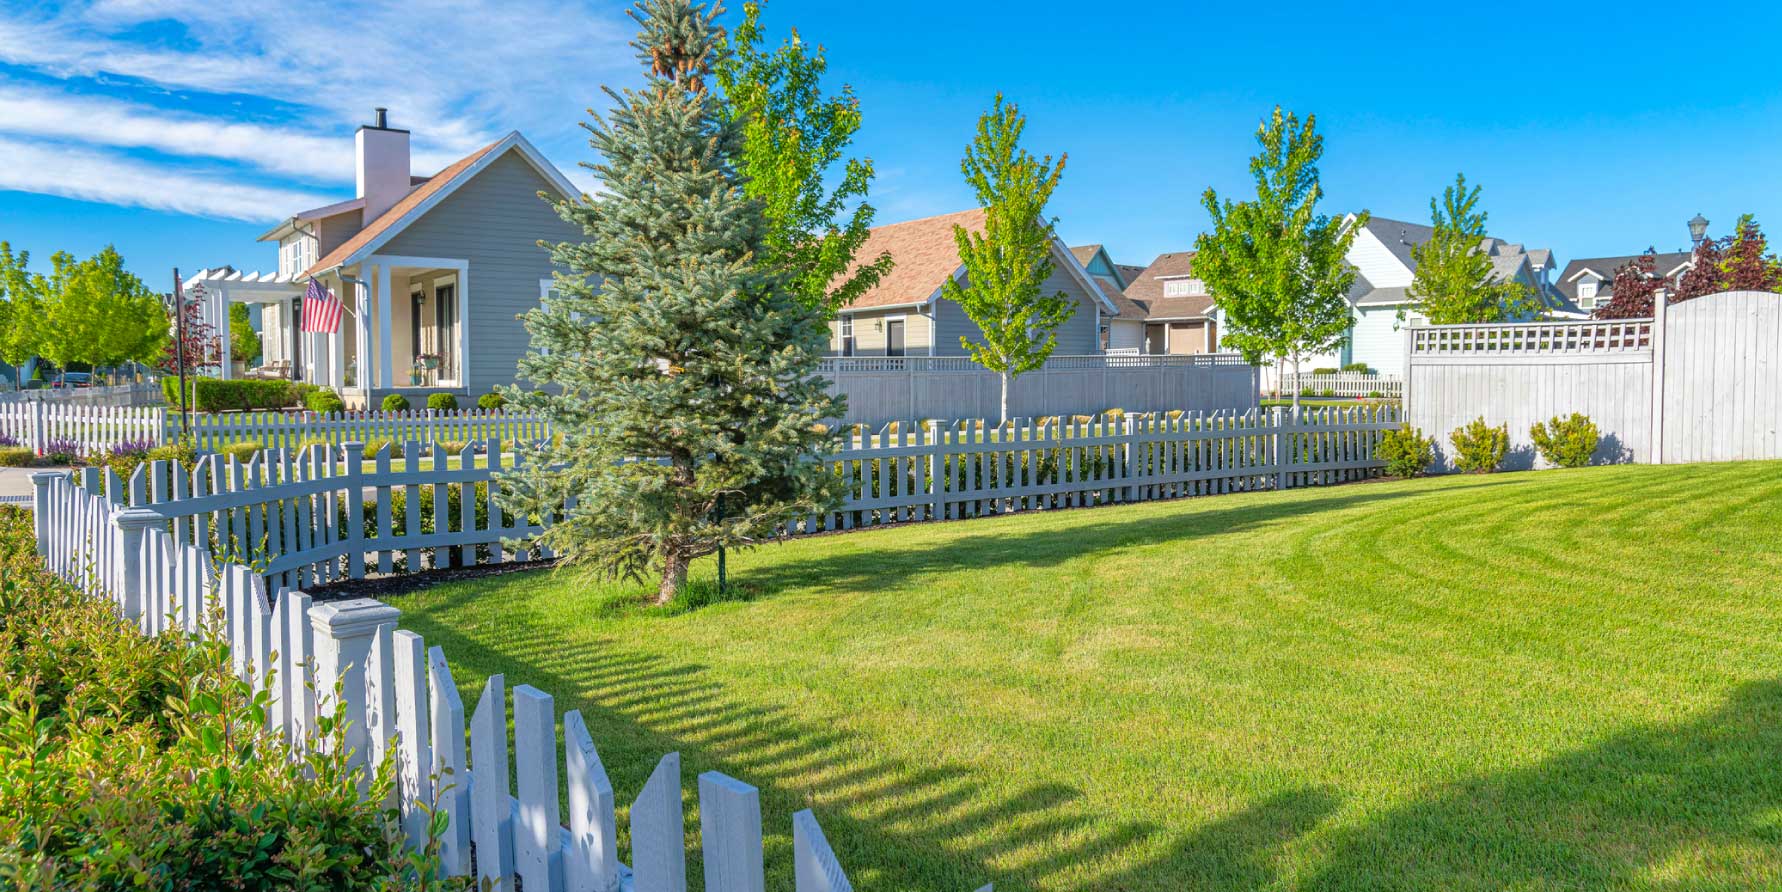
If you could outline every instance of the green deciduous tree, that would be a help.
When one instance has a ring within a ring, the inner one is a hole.
[[[1315,131],[1315,115],[1301,120],[1277,107],[1255,133],[1260,149],[1248,165],[1256,184],[1254,201],[1221,201],[1212,187],[1205,192],[1202,203],[1212,218],[1212,230],[1198,236],[1193,267],[1221,308],[1226,322],[1221,342],[1242,352],[1252,363],[1266,359],[1291,362],[1296,375],[1305,357],[1334,350],[1345,341],[1352,319],[1347,297],[1356,273],[1343,261],[1354,238],[1369,218],[1364,210],[1347,229],[1340,220],[1316,212],[1322,194],[1317,164],[1322,152],[1322,138]],[[1297,410],[1299,395],[1296,388],[1293,399]]]
[[[1056,330],[1073,316],[1076,304],[1065,293],[1042,294],[1044,283],[1052,273],[1053,221],[1045,217],[1046,205],[1063,172],[1067,156],[1036,158],[1019,145],[1026,119],[998,93],[992,109],[980,118],[977,134],[962,162],[963,175],[986,211],[983,233],[954,226],[955,243],[965,274],[963,282],[949,277],[942,285],[942,298],[955,301],[979,329],[979,340],[961,336],[961,344],[978,364],[1000,375],[1000,419],[1007,423],[1010,381],[1018,375],[1041,367],[1056,349]]]
[[[229,311],[229,324],[232,359],[243,363],[251,362],[261,354],[262,347],[259,334],[253,329],[249,307],[241,303],[231,303]]]
[[[862,122],[858,101],[846,84],[836,96],[825,95],[820,84],[828,66],[823,50],[804,43],[796,32],[776,49],[765,49],[760,2],[744,3],[744,16],[712,67],[723,100],[715,110],[742,132],[742,148],[736,162],[747,195],[760,201],[769,226],[762,253],[767,264],[782,271],[805,303],[830,313],[873,286],[892,266],[888,252],[855,265],[855,256],[869,234],[875,210],[865,201],[874,170],[870,159],[842,158]],[[837,163],[842,166],[832,188],[828,182]]]
[[[19,385],[23,384],[23,365],[41,354],[41,342],[43,335],[43,277],[28,273],[29,251],[14,252],[9,242],[0,242],[0,360],[19,368]]]
[[[60,365],[76,362],[100,366],[114,366],[129,362],[146,362],[158,354],[167,339],[167,318],[158,296],[124,266],[123,259],[111,245],[93,257],[76,263],[66,254],[55,255],[47,314],[49,331],[43,342],[43,355]]]
[[[508,388],[509,402],[547,417],[561,442],[523,445],[524,466],[505,476],[509,510],[543,515],[572,497],[575,505],[539,539],[567,559],[630,578],[659,570],[658,602],[671,600],[686,580],[690,562],[723,546],[744,547],[780,534],[786,521],[833,506],[837,482],[815,455],[829,440],[820,420],[843,414],[816,371],[828,341],[821,312],[801,300],[785,270],[763,260],[772,227],[737,167],[743,135],[710,87],[721,44],[712,9],[683,0],[645,0],[633,14],[642,28],[633,45],[646,70],[639,89],[612,92],[613,109],[585,126],[601,161],[587,165],[603,184],[603,197],[559,202],[559,215],[585,232],[585,239],[553,245],[558,294],[524,316],[532,347],[519,364],[520,377],[542,389]]]
[[[1487,214],[1479,208],[1481,187],[1474,185],[1469,191],[1463,174],[1457,174],[1455,183],[1445,189],[1441,199],[1430,199],[1433,236],[1410,250],[1417,267],[1408,293],[1413,302],[1408,308],[1422,314],[1433,324],[1488,323],[1520,318],[1537,310],[1541,306],[1531,288],[1525,283],[1495,276],[1491,258],[1483,248]],[[1400,321],[1406,317],[1406,309],[1400,309]]]

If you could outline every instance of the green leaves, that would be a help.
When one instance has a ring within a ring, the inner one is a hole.
[[[1539,311],[1541,305],[1530,285],[1497,275],[1484,244],[1486,213],[1478,209],[1481,188],[1475,184],[1469,191],[1463,174],[1457,174],[1455,184],[1446,188],[1440,201],[1431,198],[1432,238],[1410,249],[1417,268],[1408,294],[1416,302],[1410,307],[1434,324],[1458,324],[1496,322],[1522,318]],[[1400,309],[1401,322],[1406,316],[1406,310]]]
[[[1344,262],[1350,245],[1369,217],[1364,210],[1350,225],[1316,212],[1322,194],[1317,163],[1322,153],[1322,137],[1315,131],[1315,115],[1303,120],[1277,107],[1256,133],[1259,150],[1249,164],[1255,183],[1255,199],[1246,201],[1221,200],[1211,187],[1203,194],[1203,204],[1212,218],[1212,228],[1198,237],[1192,270],[1204,281],[1225,317],[1223,344],[1241,351],[1252,363],[1277,358],[1298,362],[1300,357],[1334,350],[1345,341],[1352,321],[1347,296],[1356,275]]]
[[[1006,104],[999,92],[991,109],[980,118],[977,134],[962,160],[962,172],[985,212],[982,232],[955,225],[953,234],[965,277],[951,278],[942,283],[942,298],[956,302],[979,329],[979,340],[961,336],[961,344],[980,366],[1002,374],[1002,420],[1007,421],[1008,379],[1041,367],[1056,347],[1056,330],[1072,317],[1077,306],[1065,293],[1042,294],[1044,283],[1052,275],[1053,222],[1045,217],[1046,206],[1061,177],[1068,156],[1036,158],[1019,144],[1026,121],[1014,104]]]

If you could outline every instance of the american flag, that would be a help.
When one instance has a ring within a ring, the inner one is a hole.
[[[341,319],[342,304],[313,277],[309,282],[303,299],[300,330],[304,332],[333,333],[338,331]]]

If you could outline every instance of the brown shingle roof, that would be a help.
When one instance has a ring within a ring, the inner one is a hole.
[[[1125,297],[1146,308],[1148,319],[1204,318],[1214,305],[1213,297],[1206,295],[1187,297],[1164,297],[1163,278],[1191,276],[1194,251],[1162,253],[1130,284],[1124,293]]]
[[[448,185],[502,142],[498,140],[447,167],[413,188],[393,206],[353,236],[338,246],[304,272],[304,276],[312,276],[334,268],[389,229],[406,214]]]
[[[870,289],[848,304],[847,310],[924,303],[959,269],[960,264],[952,229],[956,224],[974,232],[982,232],[986,213],[981,207],[969,210],[875,227],[855,256],[866,261],[888,252],[894,260],[893,268]]]
[[[1070,247],[1071,253],[1080,264],[1087,266],[1098,252],[1102,249],[1103,245],[1097,244]]]

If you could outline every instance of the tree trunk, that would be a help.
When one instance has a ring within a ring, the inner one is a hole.
[[[1292,401],[1291,406],[1294,418],[1298,419],[1300,407],[1300,397],[1302,388],[1299,379],[1301,375],[1301,363],[1300,354],[1296,352],[1293,356],[1293,366],[1296,379],[1292,394]]]
[[[1007,370],[1000,372],[1000,424],[1006,425],[1009,418],[1008,408],[1010,379]]]
[[[677,546],[664,551],[664,570],[654,602],[658,605],[665,605],[671,602],[686,582],[688,573],[689,561],[682,549]]]

